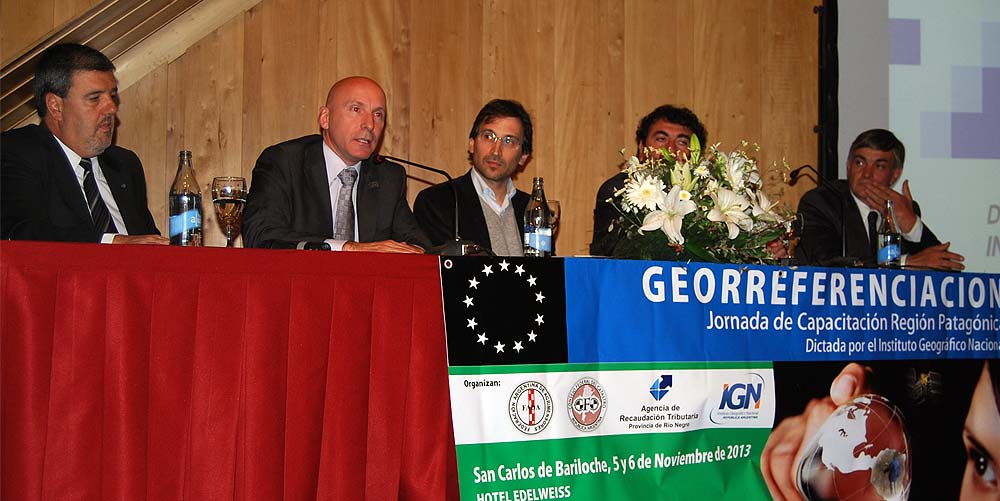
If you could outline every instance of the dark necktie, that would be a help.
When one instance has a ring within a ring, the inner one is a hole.
[[[878,212],[873,210],[869,212],[867,219],[868,219],[868,227],[869,245],[873,256],[877,256],[878,251],[877,234],[878,229],[877,228],[879,217]]]
[[[108,209],[99,192],[92,166],[91,160],[87,158],[82,158],[79,165],[85,170],[83,185],[84,193],[87,200],[92,218],[97,229],[102,233],[117,233],[117,228],[111,217]]]
[[[344,168],[338,176],[341,182],[341,186],[338,198],[334,231],[333,238],[339,240],[354,240],[354,235],[355,212],[352,198],[353,187],[358,176],[358,172],[352,168]]]

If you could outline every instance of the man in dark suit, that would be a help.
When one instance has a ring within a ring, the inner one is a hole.
[[[920,218],[918,205],[912,199],[907,180],[902,183],[902,193],[891,189],[901,176],[905,157],[905,147],[892,132],[882,129],[873,129],[862,133],[852,142],[847,161],[848,179],[833,182],[830,187],[822,186],[807,192],[800,201],[798,211],[802,229],[797,256],[809,265],[840,265],[843,257],[856,258],[865,264],[874,265],[876,252],[875,243],[868,237],[876,231],[886,204],[886,200],[893,200],[895,221],[902,236],[903,266],[948,270],[963,270],[963,256],[949,251],[950,242],[942,244]]]
[[[98,51],[82,45],[62,44],[50,48],[42,54],[35,72],[34,100],[42,125],[30,125],[4,133],[0,139],[0,193],[2,239],[120,243],[168,244],[168,240],[161,236],[147,207],[146,188],[142,166],[137,156],[131,151],[112,145],[119,100],[114,66],[109,59]]]
[[[459,214],[459,235],[498,255],[511,256],[523,256],[523,235],[524,213],[530,197],[528,193],[516,189],[511,178],[528,160],[532,151],[532,125],[530,116],[521,104],[511,100],[497,99],[489,102],[479,112],[470,131],[468,149],[472,168],[463,176],[450,182],[458,196]],[[452,190],[445,182],[422,190],[414,202],[414,213],[420,225],[430,238],[433,245],[441,245],[454,239],[455,201]]]
[[[702,145],[707,145],[707,131],[696,115],[690,109],[664,105],[655,109],[640,120],[636,130],[637,158],[644,160],[646,147],[656,150],[664,148],[676,155],[688,155],[692,135],[696,135]],[[624,186],[627,176],[623,170],[604,182],[598,191],[594,211],[594,226],[590,254],[596,256],[612,256],[616,247],[623,236],[621,227],[617,223],[620,213],[607,201]]]
[[[326,244],[333,250],[379,252],[422,253],[430,244],[414,219],[406,199],[406,172],[399,164],[387,162],[377,164],[371,159],[382,138],[387,116],[385,93],[377,83],[365,77],[348,77],[334,84],[329,92],[325,106],[320,108],[318,119],[322,134],[306,136],[266,148],[256,162],[244,215],[243,228],[244,242],[247,247],[282,247],[299,242]]]

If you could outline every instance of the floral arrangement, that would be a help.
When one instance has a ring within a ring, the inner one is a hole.
[[[618,223],[623,234],[614,254],[618,257],[645,259],[738,263],[767,263],[775,260],[767,251],[767,244],[782,236],[790,226],[793,216],[765,193],[756,160],[745,151],[749,148],[759,149],[744,142],[739,149],[728,153],[718,149],[717,143],[702,153],[697,137],[692,137],[689,155],[678,157],[666,149],[646,150],[644,162],[633,156],[627,159],[625,170],[627,177],[625,184],[609,201],[621,214]]]

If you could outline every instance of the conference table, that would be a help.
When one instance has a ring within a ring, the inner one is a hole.
[[[1,242],[0,247],[0,403],[1,499],[456,499],[458,495],[438,261],[435,256],[21,242]]]
[[[982,360],[1000,357],[1000,277],[988,274],[748,266],[593,259],[442,259],[434,256],[0,241],[0,499],[459,499],[459,484],[469,499],[514,497],[537,492],[645,499],[665,485],[719,498],[769,499],[758,462],[773,426],[828,390],[830,382],[848,360],[879,365],[880,377],[902,395],[885,394],[902,408],[914,433],[914,472],[955,470],[951,483],[936,482],[942,498],[955,497],[963,466],[961,428]],[[596,464],[619,457],[682,457],[690,450],[752,450],[718,466],[654,468],[625,475],[575,473],[543,479],[502,479],[504,465]],[[606,421],[575,427],[565,401],[584,383],[597,390]],[[946,381],[950,390],[929,400],[907,390],[923,366],[929,381]],[[528,424],[518,429],[518,399],[525,384],[552,398],[551,405],[528,399]],[[664,422],[660,432],[629,424],[638,418]],[[751,388],[756,392],[738,401],[729,388]]]

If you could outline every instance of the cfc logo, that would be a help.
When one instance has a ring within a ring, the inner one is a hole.
[[[603,420],[607,409],[607,395],[604,389],[595,378],[585,377],[575,383],[571,388],[566,402],[571,424],[581,431],[588,432],[597,428]]]

